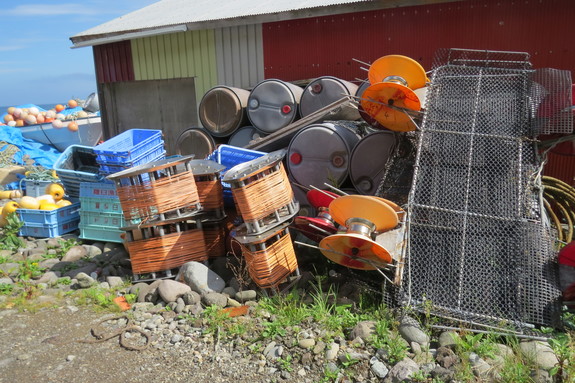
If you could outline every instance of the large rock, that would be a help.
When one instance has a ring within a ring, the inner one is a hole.
[[[409,381],[412,375],[419,371],[419,367],[417,363],[412,360],[408,358],[404,358],[404,359],[393,366],[389,372],[388,377],[392,383],[400,383],[404,382]]]
[[[85,245],[82,245],[85,249],[87,253],[87,257],[91,259],[101,254],[102,254],[102,249],[98,247],[97,246],[84,244]]]
[[[254,290],[243,290],[245,291],[240,291],[235,293],[235,299],[243,303],[243,302],[252,301],[256,299],[257,297],[257,292]]]
[[[453,331],[445,331],[440,334],[438,341],[439,341],[439,346],[442,347],[448,347],[454,349],[457,343],[457,341],[455,340],[459,339],[459,335],[457,332]]]
[[[19,274],[20,266],[18,263],[13,263],[7,262],[9,263],[0,263],[0,274],[2,274],[6,275],[10,277],[15,277]]]
[[[222,308],[226,307],[228,300],[227,296],[224,295],[219,293],[213,292],[202,295],[201,299],[203,303],[204,303],[206,307],[213,306],[217,306]]]
[[[217,274],[201,263],[197,262],[189,262],[181,266],[177,276],[176,277],[176,281],[184,283],[191,287],[192,290],[195,291],[201,295],[213,292],[220,293],[225,287],[225,281]]]
[[[428,348],[430,339],[428,335],[422,330],[418,322],[414,319],[408,316],[403,316],[400,323],[398,330],[402,337],[410,344],[413,342],[415,342],[419,344],[425,348]]]
[[[63,262],[75,262],[88,256],[88,251],[83,246],[79,245],[75,246],[74,246],[69,249],[61,260]]]
[[[521,353],[527,358],[534,361],[535,365],[544,370],[549,370],[556,366],[558,362],[557,358],[550,346],[545,343],[538,341],[529,341],[525,342],[521,342],[519,346]]]
[[[359,321],[350,333],[348,339],[353,340],[359,337],[365,341],[367,341],[374,335],[375,331],[376,321]]]
[[[157,288],[159,295],[165,303],[174,302],[180,297],[191,290],[190,286],[186,284],[168,279],[166,279],[161,281]]]
[[[76,278],[78,282],[78,286],[81,288],[88,288],[94,284],[95,280],[91,277],[85,273],[81,272],[74,277]]]
[[[44,283],[48,285],[56,284],[60,276],[60,272],[47,271],[49,272],[44,273],[36,282],[37,284]]]
[[[439,365],[444,368],[448,369],[458,364],[460,361],[459,357],[448,347],[438,347],[436,354],[436,360]]]
[[[148,302],[155,303],[159,296],[157,289],[162,280],[157,280],[148,285],[140,287],[138,294],[137,302]]]
[[[474,374],[481,379],[481,381],[489,382],[490,381],[495,381],[495,377],[493,376],[494,370],[492,366],[478,355],[472,352],[469,355],[469,360],[471,364]]]

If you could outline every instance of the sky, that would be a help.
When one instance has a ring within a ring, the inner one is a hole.
[[[88,47],[71,49],[72,43],[69,38],[74,35],[153,3],[160,0],[88,0],[76,1],[34,0],[2,0],[2,19],[0,23],[0,106],[12,106],[26,104],[50,104],[65,103],[72,98],[86,99],[90,94],[97,91],[92,49]]]

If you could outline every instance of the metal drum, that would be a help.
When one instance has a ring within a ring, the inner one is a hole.
[[[216,86],[205,93],[200,102],[199,107],[199,117],[203,127],[207,129],[214,137],[226,137],[230,135],[237,129],[246,123],[247,119],[245,109],[247,105],[250,92],[243,89],[224,86]]]
[[[228,145],[232,146],[245,148],[251,141],[266,136],[260,132],[252,126],[246,126],[239,129],[229,138]]]
[[[276,79],[269,79],[261,82],[254,87],[249,96],[247,112],[248,117],[254,127],[265,134],[272,133],[292,123],[298,116],[298,106],[303,90],[298,86]]]
[[[294,195],[295,199],[299,202],[299,210],[298,215],[303,216],[307,216],[312,217],[316,215],[316,210],[309,202],[307,198],[307,190],[302,188],[299,184],[295,183],[292,177],[288,176]]]
[[[358,86],[350,82],[329,76],[325,76],[317,78],[313,81],[304,89],[300,104],[300,113],[303,118],[334,102],[347,95],[350,96],[356,94]],[[357,109],[341,108],[341,110],[330,116],[330,120],[347,120],[354,121],[361,118]]]
[[[215,144],[214,140],[207,130],[197,127],[193,127],[187,129],[181,133],[176,142],[176,154],[184,156],[187,155],[195,155],[195,158],[200,159],[206,158],[211,153],[215,150]]]
[[[356,190],[361,194],[370,195],[374,195],[384,175],[386,164],[396,144],[395,134],[392,131],[377,131],[362,138],[353,149],[350,156],[349,171],[350,178]]]
[[[288,147],[287,160],[287,166],[290,174],[296,182],[306,187],[312,185],[319,188],[325,188],[324,183],[340,186],[348,176],[348,171],[350,152],[360,139],[359,135],[341,125],[333,123],[311,124],[298,132],[292,139]]]

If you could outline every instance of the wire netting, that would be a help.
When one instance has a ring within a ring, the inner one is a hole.
[[[412,184],[407,204],[409,237],[405,273],[398,300],[428,310],[442,317],[490,328],[500,328],[522,332],[536,325],[559,327],[559,292],[554,265],[554,254],[549,229],[544,225],[540,191],[539,163],[534,137],[538,132],[533,121],[531,95],[534,75],[526,53],[453,50],[453,52],[439,51],[435,61],[439,66],[434,69],[427,97],[427,107],[418,136]]]

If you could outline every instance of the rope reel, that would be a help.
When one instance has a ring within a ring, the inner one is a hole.
[[[225,213],[223,193],[223,188],[221,182],[220,174],[226,167],[214,161],[206,160],[193,160],[190,162],[198,193],[200,203],[203,209],[203,217],[212,216],[216,219],[221,219],[225,217]]]
[[[158,222],[173,218],[185,219],[197,214],[202,211],[202,207],[191,164],[194,155],[184,157],[164,159],[133,167],[106,177],[116,183],[117,194],[126,220],[134,222],[140,221],[141,223]]]
[[[358,195],[350,195],[340,197],[332,201],[329,206],[330,214],[336,222],[347,229],[345,233],[328,236],[321,240],[319,244],[321,253],[334,262],[350,268],[365,270],[374,270],[385,267],[393,261],[389,251],[372,239],[372,235],[391,230],[399,224],[398,211],[399,207],[391,202],[377,197]]]
[[[240,227],[244,228],[246,234],[260,234],[290,219],[297,214],[300,205],[296,200],[284,167],[281,162],[287,150],[279,150],[250,161],[237,165],[226,172],[222,182],[229,182],[236,207],[244,222]]]
[[[201,223],[204,236],[204,240],[206,245],[206,251],[209,259],[219,257],[226,255],[226,246],[227,234],[225,218],[220,220],[216,221],[208,220]]]
[[[293,273],[299,274],[298,264],[288,227],[289,223],[286,222],[266,232],[258,235],[243,235],[234,230],[231,235],[240,245],[251,278],[260,288],[265,289],[269,288],[275,289],[289,277]]]
[[[371,85],[364,90],[360,103],[362,109],[370,116],[386,128],[390,130],[404,132],[416,130],[417,126],[407,111],[419,112],[421,108],[421,103],[420,99],[414,90],[425,87],[428,80],[424,69],[418,62],[408,57],[400,55],[386,55],[372,63],[368,71],[368,78]]]
[[[121,229],[125,231],[125,244],[129,252],[133,274],[139,275],[169,270],[177,268],[190,261],[205,262],[208,258],[208,249],[200,221],[178,221],[170,220],[151,226],[129,226]]]

